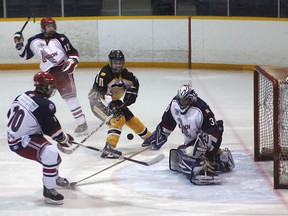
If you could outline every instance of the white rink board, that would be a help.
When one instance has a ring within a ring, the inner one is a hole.
[[[79,50],[80,56],[82,62],[106,62],[109,51],[113,49],[120,49],[125,53],[127,61],[132,62],[188,62],[188,18],[158,19],[145,18],[139,19],[124,18],[118,19],[109,19],[61,20],[61,18],[56,19],[59,33],[64,33],[69,37],[73,45]],[[241,64],[287,66],[286,58],[288,55],[287,45],[288,23],[282,20],[236,20],[196,19],[192,19],[192,63],[199,63]],[[1,53],[0,64],[23,63],[23,61],[17,55],[13,41],[13,34],[23,26],[24,21],[5,21],[1,20],[0,25],[2,42],[0,45]],[[31,20],[24,31],[24,36],[26,39],[35,34],[40,32],[40,18],[34,24]],[[37,58],[24,63],[34,63],[39,62]]]

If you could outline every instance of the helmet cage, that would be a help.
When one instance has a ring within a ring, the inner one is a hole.
[[[119,50],[113,50],[109,53],[108,57],[109,59],[109,64],[112,70],[115,74],[117,74],[121,73],[124,68],[125,60],[124,54]]]
[[[181,109],[184,109],[188,107],[192,104],[196,102],[198,97],[197,93],[192,88],[190,85],[183,85],[178,91],[176,98],[179,105]]]
[[[121,73],[124,68],[124,61],[122,60],[111,60],[110,63],[110,67],[111,67],[113,72],[117,74]]]

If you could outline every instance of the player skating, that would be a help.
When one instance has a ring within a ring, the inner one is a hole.
[[[73,73],[78,63],[79,59],[78,51],[73,47],[69,40],[64,34],[60,34],[56,32],[57,29],[55,19],[48,17],[41,19],[41,27],[42,33],[36,35],[28,39],[26,46],[23,45],[24,39],[21,31],[14,34],[14,40],[20,57],[27,60],[32,58],[35,54],[41,57],[40,70],[48,72],[54,76],[56,82],[56,86],[61,96],[68,106],[78,126],[74,131],[77,136],[84,135],[88,133],[86,120],[77,97],[76,87]]]
[[[69,181],[65,178],[60,177],[58,174],[58,168],[61,162],[61,158],[56,147],[49,142],[44,136],[45,135],[49,136],[65,148],[68,148],[72,146],[73,137],[68,134],[63,132],[60,124],[55,115],[56,109],[55,104],[48,99],[55,93],[55,80],[53,76],[46,72],[38,72],[34,77],[34,82],[35,90],[28,91],[17,96],[12,103],[8,112],[7,137],[10,149],[22,157],[39,162],[43,168],[42,172],[43,174],[43,195],[45,198],[45,202],[49,204],[63,204],[64,197],[55,190],[56,185],[63,187],[69,187]]]
[[[184,144],[179,146],[177,149],[171,149],[169,157],[169,168],[173,171],[181,172],[187,176],[191,182],[198,185],[207,184],[217,184],[221,182],[220,178],[217,174],[217,172],[224,172],[232,170],[235,166],[230,150],[228,148],[220,149],[224,128],[222,120],[216,121],[214,114],[208,105],[201,99],[190,85],[183,85],[178,91],[177,95],[172,100],[163,115],[162,120],[150,137],[143,142],[142,147],[151,146],[152,149],[159,150],[166,142],[168,137],[175,128],[176,126],[179,127],[184,137]]]
[[[100,70],[97,74],[92,88],[89,94],[89,97],[91,109],[95,116],[103,121],[110,115],[113,114],[113,118],[110,120],[108,134],[103,152],[101,157],[106,158],[118,158],[114,156],[122,153],[115,149],[121,134],[122,128],[125,124],[130,128],[144,140],[151,134],[141,121],[132,113],[128,107],[135,102],[138,95],[139,87],[139,82],[135,75],[124,67],[125,60],[124,55],[121,50],[113,50],[108,54],[109,63]],[[109,150],[112,154],[108,154]],[[123,101],[121,100],[124,95]]]

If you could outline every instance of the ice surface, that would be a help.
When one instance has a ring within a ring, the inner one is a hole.
[[[152,132],[158,124],[165,109],[182,84],[191,83],[201,98],[208,102],[218,119],[224,119],[225,129],[222,146],[231,149],[237,167],[230,173],[220,174],[223,184],[212,186],[194,186],[183,175],[170,171],[168,167],[168,160],[169,150],[176,147],[182,143],[182,137],[179,130],[175,130],[166,143],[159,151],[146,151],[133,158],[138,160],[149,161],[161,153],[165,153],[166,158],[157,164],[148,167],[126,161],[116,166],[80,183],[74,190],[64,189],[58,189],[65,197],[64,204],[60,206],[52,206],[43,203],[42,188],[42,168],[37,162],[25,160],[9,150],[6,140],[6,114],[11,102],[16,96],[24,91],[33,89],[32,77],[36,71],[0,71],[1,82],[0,144],[0,215],[15,215],[19,216],[36,215],[70,215],[92,215],[133,215],[142,216],[195,215],[199,216],[222,215],[288,215],[288,190],[273,190],[272,162],[253,162],[253,80],[251,72],[235,71],[217,71],[195,70],[190,71],[182,69],[129,68],[140,80],[140,92],[136,103],[130,107],[133,112]],[[60,153],[63,160],[60,169],[60,174],[72,181],[78,181],[103,169],[119,161],[117,160],[101,159],[98,152],[80,147],[75,153],[68,155]],[[75,76],[78,92],[78,97],[88,121],[89,129],[92,130],[101,123],[95,118],[90,110],[87,96],[99,68],[93,69],[76,69]],[[55,102],[57,107],[57,115],[65,131],[72,134],[77,125],[64,102],[57,93],[51,100]],[[134,134],[134,140],[128,140],[126,135],[131,132],[125,125],[117,147],[127,156],[141,150],[141,139]],[[95,134],[84,143],[101,149],[104,145],[108,126],[104,126]],[[80,141],[85,137],[77,137],[76,141]]]

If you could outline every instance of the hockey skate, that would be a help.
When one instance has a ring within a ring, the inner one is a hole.
[[[44,200],[45,203],[49,204],[58,205],[62,205],[63,203],[64,197],[54,189],[47,189],[44,185],[43,188],[43,195],[45,199]]]
[[[78,125],[78,126],[74,131],[74,132],[76,135],[77,136],[89,135],[88,134],[88,126],[86,122],[80,125]]]
[[[60,187],[67,188],[68,188],[70,184],[68,180],[65,178],[63,178],[59,176],[58,177],[56,180],[56,185]]]
[[[114,148],[112,145],[107,142],[104,148],[103,149],[101,156],[102,158],[117,159],[122,155],[122,153]]]

